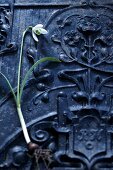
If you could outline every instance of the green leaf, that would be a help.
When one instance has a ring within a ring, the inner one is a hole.
[[[61,61],[55,58],[51,57],[46,57],[44,58],[43,58],[37,61],[28,71],[25,76],[23,82],[22,80],[22,85],[20,91],[20,101],[21,99],[21,98],[23,91],[25,85],[28,78],[32,72],[35,67],[38,67],[36,66],[43,62],[47,61],[60,62],[61,62]]]
[[[6,76],[2,73],[0,71],[0,76],[1,74],[6,81],[13,95],[15,101],[17,104],[16,100],[16,96],[14,91],[9,81]]]

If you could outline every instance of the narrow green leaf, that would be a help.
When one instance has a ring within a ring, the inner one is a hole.
[[[60,62],[61,62],[61,61],[55,58],[51,57],[46,57],[44,58],[43,58],[37,61],[28,71],[25,76],[23,82],[22,80],[22,85],[20,91],[20,101],[21,99],[21,98],[23,91],[25,85],[28,78],[32,72],[35,67],[38,67],[36,66],[43,62],[47,61]]]
[[[17,88],[17,105],[21,104],[20,103],[19,99],[21,98],[19,98],[20,92],[20,83],[21,79],[20,81],[21,77],[20,79],[21,75],[21,70],[23,55],[23,49],[25,36],[28,30],[28,28],[23,32],[22,37],[21,45],[20,52],[19,62],[18,69],[18,75]]]
[[[16,103],[16,96],[14,91],[9,81],[6,76],[2,73],[0,71],[0,75],[2,75],[6,81],[13,95],[13,96]]]

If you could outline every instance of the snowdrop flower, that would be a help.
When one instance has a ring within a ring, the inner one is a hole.
[[[47,34],[48,33],[47,30],[44,29],[42,24],[37,24],[36,26],[32,27],[32,35],[34,39],[34,40],[38,42],[38,39],[37,34],[39,36],[41,34]]]

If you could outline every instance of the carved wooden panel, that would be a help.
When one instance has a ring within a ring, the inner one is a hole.
[[[0,68],[3,73],[7,75],[16,90],[18,59],[19,59],[20,44],[22,32],[27,26],[39,23],[43,23],[49,32],[45,37],[41,36],[38,46],[29,34],[26,38],[24,48],[23,75],[34,62],[43,57],[48,56],[53,56],[60,59],[62,62],[58,64],[48,62],[41,65],[34,71],[25,88],[23,98],[23,111],[32,141],[40,145],[44,152],[40,158],[38,164],[40,170],[44,169],[61,170],[113,170],[113,80],[113,1],[74,1],[68,0],[62,3],[60,0],[42,1],[30,0],[26,2],[24,0],[6,1],[2,0],[0,6]],[[23,136],[13,100],[8,88],[0,76],[0,94],[1,98],[0,103],[0,170],[36,170],[37,164],[33,158],[29,157],[27,147],[25,142]]]

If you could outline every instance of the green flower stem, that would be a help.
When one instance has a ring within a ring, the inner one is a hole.
[[[17,109],[18,114],[21,125],[23,131],[24,137],[26,141],[27,145],[28,144],[31,142],[28,132],[25,122],[22,111],[20,106],[18,106]]]
[[[18,70],[18,76],[17,91],[17,101],[16,99],[17,110],[19,118],[23,132],[25,139],[25,140],[27,144],[31,142],[28,132],[25,122],[21,108],[20,101],[20,85],[21,81],[20,83],[21,71],[22,62],[23,50],[25,36],[29,28],[28,28],[23,32],[21,46],[20,52],[20,56]]]
[[[16,96],[12,86],[7,78],[4,74],[0,72],[0,75],[3,76],[3,77],[6,81],[13,95],[17,108],[17,110],[19,118],[23,132],[25,139],[26,143],[29,144],[31,142],[28,132],[25,122],[21,108],[21,107],[22,106],[18,105]]]
[[[23,32],[21,45],[20,54],[19,64],[18,71],[18,77],[17,90],[17,105],[20,105],[20,96],[19,98],[20,92],[20,83],[21,71],[22,59],[23,51],[24,41],[26,33],[28,30],[28,28]]]
[[[28,71],[25,76],[23,81],[22,82],[21,88],[19,92],[19,102],[21,102],[21,99],[24,87],[28,78],[32,72],[35,67],[41,63],[47,61],[60,62],[58,59],[50,57],[46,57],[44,58],[43,58],[37,61]],[[23,115],[21,109],[21,105],[18,106],[17,104],[17,109],[20,121],[23,131],[25,139],[27,144],[31,142],[30,139],[26,126]]]
[[[23,132],[26,143],[29,144],[31,142],[28,132],[25,121],[23,115],[21,107],[21,99],[23,91],[24,88],[27,80],[30,75],[35,67],[39,64],[46,61],[61,62],[58,59],[50,57],[46,57],[39,60],[29,69],[24,78],[22,82],[22,85],[21,82],[21,78],[20,80],[21,75],[21,71],[23,51],[24,42],[25,36],[28,30],[31,29],[31,31],[33,27],[31,26],[30,26],[23,32],[22,39],[20,52],[20,56],[18,70],[18,74],[17,89],[17,94],[15,94],[14,90],[6,76],[2,73],[0,71],[0,75],[2,75],[6,81],[9,86],[10,89],[12,93],[15,100],[16,105],[19,118]],[[20,83],[21,84],[21,88],[20,85]]]

